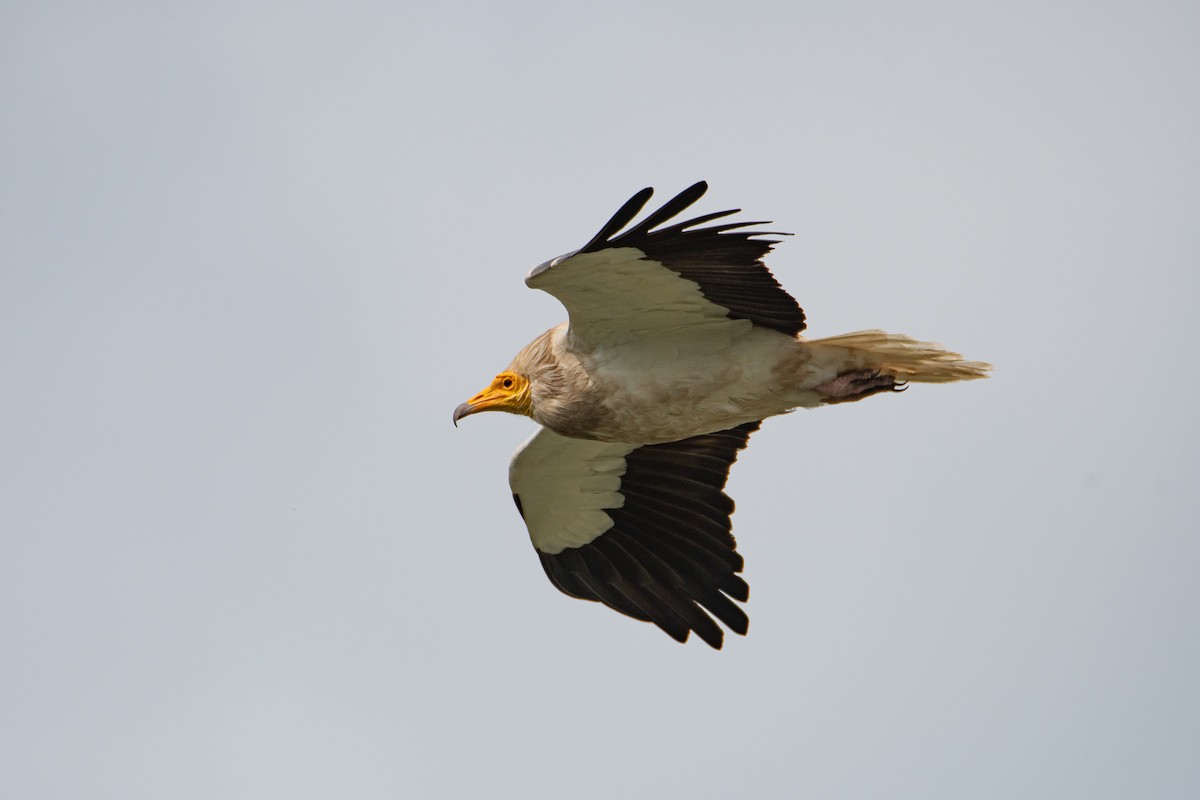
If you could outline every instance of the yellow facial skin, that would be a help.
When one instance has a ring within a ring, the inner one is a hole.
[[[520,415],[531,416],[532,406],[529,381],[524,377],[514,372],[502,372],[495,377],[489,386],[456,408],[452,418],[456,426],[460,418],[484,411],[503,411]]]

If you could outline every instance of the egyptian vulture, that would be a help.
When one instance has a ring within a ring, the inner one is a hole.
[[[967,361],[935,344],[873,330],[814,340],[804,339],[805,313],[762,263],[780,234],[744,230],[761,222],[712,222],[739,212],[721,211],[667,224],[706,193],[707,183],[698,182],[625,231],[653,194],[650,187],[636,193],[583,248],[538,265],[527,274],[526,285],[550,293],[565,305],[570,320],[534,338],[486,388],[453,410],[453,422],[482,411],[504,411],[530,417],[542,426],[514,455],[508,472],[512,494],[548,578],[566,595],[602,603],[630,617],[651,622],[682,643],[693,631],[714,649],[723,646],[723,631],[716,620],[740,635],[748,631],[748,616],[738,604],[749,597],[729,519],[735,504],[723,491],[731,465],[763,419],[796,409],[860,400],[871,395],[901,391],[909,382],[939,383],[985,377],[990,365]]]

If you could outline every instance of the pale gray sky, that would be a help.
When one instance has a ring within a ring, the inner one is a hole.
[[[1192,798],[1200,794],[1200,525],[1195,313],[1200,265],[1200,14],[1193,3],[434,3],[12,4],[0,11],[0,617],[0,796],[18,798],[499,797]],[[814,337],[874,326],[935,340],[997,365],[994,379],[791,415],[765,424],[733,472],[734,522],[751,586],[751,632],[717,653],[559,594],[544,577],[509,497],[506,462],[533,423],[503,414],[471,418],[455,431],[449,415],[533,336],[564,318],[557,301],[522,286],[527,268],[583,244],[630,194],[649,184],[667,197],[700,178],[712,185],[698,212],[737,207],[793,233],[769,264],[806,310]]]

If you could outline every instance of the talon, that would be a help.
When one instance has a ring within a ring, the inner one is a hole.
[[[907,381],[898,381],[894,375],[882,374],[878,368],[844,373],[814,388],[825,397],[826,404],[856,401],[877,393],[887,391],[904,391]]]

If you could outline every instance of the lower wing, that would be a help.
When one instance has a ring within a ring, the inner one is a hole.
[[[739,574],[744,564],[730,530],[734,503],[723,491],[730,468],[760,422],[752,422],[727,430],[656,445],[619,444],[569,438],[543,428],[522,446],[512,460],[509,477],[513,495],[548,577],[564,594],[599,602],[631,617],[652,622],[678,641],[685,642],[692,631],[714,648],[721,648],[724,633],[713,617],[738,634],[746,634],[749,618],[734,601],[746,602],[749,589]]]

